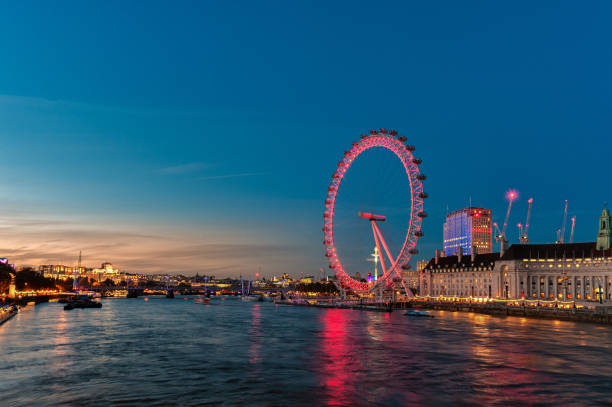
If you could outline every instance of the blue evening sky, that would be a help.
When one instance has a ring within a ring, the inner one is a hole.
[[[82,248],[88,266],[107,260],[128,271],[204,273],[223,275],[252,274],[261,267],[263,274],[313,274],[326,265],[321,242],[322,210],[329,179],[344,151],[366,130],[383,127],[396,129],[417,147],[429,195],[421,258],[441,247],[443,214],[469,203],[492,208],[499,223],[505,210],[504,191],[515,187],[521,194],[509,226],[510,241],[517,241],[515,224],[525,217],[526,199],[533,196],[532,241],[551,242],[561,222],[564,199],[570,201],[570,215],[577,215],[576,241],[593,241],[603,201],[612,200],[610,185],[612,58],[610,45],[612,5],[608,2],[334,2],[78,1],[42,2],[5,2],[0,13],[0,137],[3,153],[0,163],[0,252],[19,264],[72,263]]]

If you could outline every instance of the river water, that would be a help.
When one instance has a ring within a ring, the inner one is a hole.
[[[46,304],[27,308],[0,328],[0,406],[105,406],[109,405],[184,406],[198,405],[307,406],[500,405],[595,405],[612,403],[612,327],[590,324],[434,311],[435,319],[408,317],[400,311],[389,313],[297,307],[215,298],[209,306],[184,298],[169,299],[152,297],[133,299],[104,299],[102,309],[64,311],[61,304]]]

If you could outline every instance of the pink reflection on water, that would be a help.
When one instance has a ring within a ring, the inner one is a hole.
[[[261,356],[260,351],[262,346],[261,323],[261,304],[253,304],[251,320],[251,324],[249,330],[249,340],[250,344],[248,352],[249,358],[249,363],[255,365],[261,361]]]
[[[505,338],[512,335],[518,326],[542,324],[543,321],[509,318],[504,321],[504,327],[503,331],[491,329],[491,325],[498,321],[490,316],[468,314],[474,339],[472,341],[471,349],[476,366],[465,373],[473,388],[478,388],[482,393],[481,397],[489,403],[504,403],[510,400],[520,405],[545,404],[554,403],[556,398],[554,394],[545,391],[549,383],[555,380],[554,376],[541,369],[548,359],[535,354],[528,344],[521,345],[518,338],[510,342]]]
[[[324,359],[322,364],[323,374],[323,381],[328,398],[328,405],[346,405],[348,398],[355,390],[350,376],[351,366],[351,345],[347,336],[347,313],[343,310],[330,309],[322,315],[323,327],[321,352]]]

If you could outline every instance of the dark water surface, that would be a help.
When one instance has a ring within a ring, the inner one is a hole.
[[[266,303],[243,303],[235,299],[214,299],[211,305],[200,305],[190,300],[151,297],[148,302],[143,299],[107,299],[102,309],[63,311],[61,304],[44,304],[25,310],[0,328],[0,405],[5,406],[207,405],[282,406],[348,405],[353,406],[448,405],[596,405],[612,403],[612,327],[591,324],[495,317],[466,313],[434,312],[436,319],[420,319],[404,316],[402,312],[384,313],[282,306]]]

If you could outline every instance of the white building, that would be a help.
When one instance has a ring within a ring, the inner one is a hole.
[[[597,242],[561,244],[514,244],[501,257],[499,253],[463,255],[461,249],[457,256],[440,257],[438,251],[419,275],[420,292],[422,296],[469,297],[484,297],[506,299],[572,300],[612,300],[612,259],[610,214],[606,207],[601,216]]]

